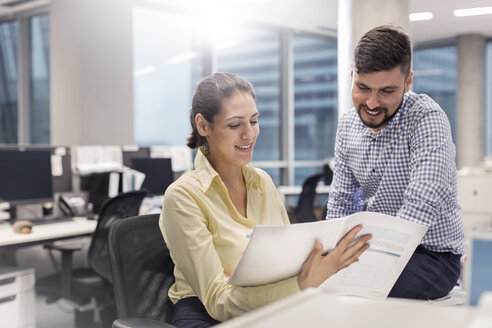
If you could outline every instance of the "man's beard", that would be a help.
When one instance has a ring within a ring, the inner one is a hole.
[[[386,114],[388,113],[388,108],[384,107],[378,107],[371,109],[369,109],[367,105],[361,104],[357,107],[357,112],[363,124],[372,129],[377,129],[382,127],[386,125],[396,114],[399,110],[403,102],[403,95],[400,103],[394,113],[390,115]],[[363,110],[367,110],[380,112],[384,112],[384,116],[382,121],[380,122],[375,122],[373,123],[369,122],[365,122],[362,117],[361,112]]]

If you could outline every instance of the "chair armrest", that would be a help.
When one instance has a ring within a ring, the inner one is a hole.
[[[155,320],[139,318],[127,318],[123,319],[119,319],[115,320],[112,324],[112,328],[176,328],[173,325],[159,321]]]

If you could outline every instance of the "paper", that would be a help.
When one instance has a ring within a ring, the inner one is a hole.
[[[122,151],[120,146],[77,146],[72,148],[72,170],[81,175],[99,172],[120,171],[123,166],[122,163]]]
[[[150,157],[153,158],[171,158],[172,156],[172,147],[167,145],[154,145],[150,147]]]
[[[142,185],[145,178],[145,174],[143,173],[130,168],[125,167],[123,168],[122,179],[122,190],[123,192],[127,192],[135,190],[140,190]]]
[[[171,158],[172,162],[172,168],[174,172],[182,172],[191,170],[193,167],[193,163],[191,151],[187,146],[169,146],[159,145],[155,146],[150,146],[150,158]]]
[[[66,156],[67,152],[66,147],[56,147],[54,151],[54,154],[60,156]]]
[[[135,152],[139,150],[139,146],[137,145],[123,145],[122,148],[123,151],[130,152]]]
[[[192,158],[191,149],[186,146],[172,146],[172,167],[174,172],[183,172],[191,170],[193,167],[193,162]]]
[[[111,172],[109,178],[108,195],[111,199],[112,198],[118,195],[119,191],[118,193],[120,178],[120,174],[116,172]]]
[[[58,155],[51,155],[51,164],[52,176],[61,176],[63,175],[62,156]]]
[[[331,277],[322,284],[320,288],[339,294],[364,296],[374,298],[385,298],[388,294],[414,251],[427,231],[427,227],[395,217],[373,212],[361,212],[339,219],[281,226],[257,226],[253,231],[253,235],[241,260],[231,277],[229,283],[240,286],[255,286],[271,283],[297,275],[312,249],[316,240],[322,242],[325,252],[333,249],[341,238],[352,228],[360,223],[364,228],[359,232],[358,236],[370,233],[373,237],[369,243],[371,247],[360,256],[359,261]]]

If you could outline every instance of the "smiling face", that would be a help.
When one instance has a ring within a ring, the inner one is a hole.
[[[402,73],[400,65],[388,71],[381,71],[369,73],[364,73],[358,74],[352,71],[352,97],[353,103],[363,123],[375,132],[380,131],[391,119],[395,115],[403,100],[404,93],[408,91],[412,83],[413,72],[411,70],[407,77]]]
[[[213,123],[208,122],[199,114],[196,119],[198,130],[201,136],[207,137],[209,153],[208,158],[212,166],[218,171],[222,168],[229,167],[240,168],[251,161],[256,140],[259,133],[258,118],[259,113],[257,109],[255,101],[252,95],[246,92],[235,92],[232,96],[223,101],[221,108],[218,114],[214,116]]]

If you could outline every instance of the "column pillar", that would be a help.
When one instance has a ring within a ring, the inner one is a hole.
[[[50,102],[51,144],[83,145],[98,144],[134,144],[133,117],[133,61],[132,38],[132,0],[52,0],[50,4],[51,56],[50,62],[51,70],[51,97]]]
[[[380,25],[389,24],[400,26],[411,36],[409,20],[409,0],[396,1],[392,0],[339,0],[338,5],[338,109],[339,117],[353,106],[351,96],[351,88],[350,73],[352,68],[353,52],[358,41],[363,34],[372,28]]]
[[[484,153],[484,120],[485,114],[484,107],[485,87],[484,89],[485,77],[485,40],[482,35],[474,34],[458,35],[458,69],[456,126],[457,124],[457,164],[458,168],[477,165],[483,159]]]

